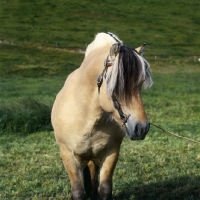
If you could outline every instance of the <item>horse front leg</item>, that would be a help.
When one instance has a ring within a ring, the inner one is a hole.
[[[72,192],[72,199],[75,200],[86,200],[86,196],[84,188],[83,173],[83,166],[79,160],[74,156],[73,152],[70,151],[65,148],[60,146],[61,154],[64,166],[68,174],[70,181]]]
[[[114,148],[109,151],[107,155],[103,161],[100,171],[100,182],[98,190],[99,200],[111,200],[112,198],[112,178],[115,167],[118,160],[119,151],[120,147],[118,148]]]

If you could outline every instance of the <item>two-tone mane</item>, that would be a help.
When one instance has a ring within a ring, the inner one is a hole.
[[[129,103],[133,94],[137,90],[138,86],[144,82],[144,87],[147,88],[151,87],[152,83],[152,81],[150,73],[150,66],[146,60],[141,56],[133,49],[127,46],[121,45],[119,47],[119,53],[115,60],[111,70],[107,77],[107,81],[108,89],[109,94],[112,95],[114,94],[119,100],[124,101],[127,103]]]
[[[107,46],[110,44],[111,47],[113,43],[119,42],[121,44],[123,43],[117,36],[109,32],[107,33],[101,32],[103,33],[98,33],[95,37],[94,41],[88,45],[85,53],[85,57],[89,55],[88,54],[92,51],[96,49],[98,49],[102,47]]]

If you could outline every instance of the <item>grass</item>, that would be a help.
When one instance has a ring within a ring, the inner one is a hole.
[[[13,46],[5,44],[0,45],[0,75],[1,73],[0,86],[1,95],[0,102],[0,134],[7,132],[24,133],[28,134],[40,130],[51,130],[50,113],[53,102],[57,93],[62,86],[64,81],[69,73],[76,68],[77,68],[83,58],[83,54],[77,54],[60,51],[57,49],[39,49],[36,47],[29,47]]]
[[[83,58],[83,54],[78,54],[70,53],[57,49],[50,49],[28,46],[19,46],[4,44],[0,45],[0,77],[7,77],[12,75],[15,76],[30,77],[34,78],[38,77],[62,75],[62,74],[66,76],[67,74],[79,66]]]
[[[51,107],[48,106],[44,104],[38,102],[32,99],[22,99],[19,101],[11,104],[7,104],[7,105],[3,107],[1,105],[0,116],[0,133],[6,133],[10,132],[17,133],[23,133],[28,134],[39,131],[46,130],[52,130],[50,115],[51,111]]]
[[[0,187],[1,193],[0,195],[1,199],[49,199],[52,197],[57,198],[62,195],[64,196],[69,193],[69,182],[66,186],[65,178],[66,180],[66,175],[61,164],[61,160],[59,155],[59,151],[56,145],[53,137],[53,133],[45,132],[42,132],[22,137],[18,135],[8,135],[5,137],[1,137],[1,157],[0,166],[5,170],[1,174],[1,181]],[[42,182],[40,181],[42,176]],[[9,164],[9,168],[7,167]]]
[[[199,55],[199,46],[200,42],[199,35],[199,21],[200,15],[199,10],[200,2],[193,0],[189,1],[179,0],[175,2],[171,1],[170,2],[155,0],[152,1],[146,0],[142,2],[138,0],[133,2],[128,0],[122,1],[93,1],[89,0],[69,1],[41,0],[30,1],[18,0],[14,1],[10,0],[5,0],[0,2],[0,21],[1,25],[0,34],[0,39],[11,43],[18,44],[40,46],[58,46],[62,48],[85,48],[87,44],[91,41],[97,32],[106,31],[110,31],[119,35],[126,43],[135,47],[139,46],[145,42],[149,45],[148,54],[153,55]]]
[[[151,127],[150,131],[144,141],[135,142],[125,138],[121,148],[119,160],[113,178],[113,195],[115,200],[122,199],[185,199],[197,200],[200,196],[200,173],[199,175],[200,162],[199,145],[195,144],[176,138],[153,127]],[[59,150],[55,143],[53,132],[43,131],[30,134],[17,134],[13,132],[1,134],[0,139],[0,166],[1,176],[0,181],[1,199],[70,199],[70,187],[69,180],[61,161]],[[147,113],[151,121],[183,136],[192,138],[196,140],[200,141],[199,126],[200,111],[199,88],[199,72],[196,65],[182,66],[181,71],[176,69],[167,73],[159,69],[152,63],[154,84],[150,90],[143,90],[143,99]],[[42,78],[36,78],[38,85],[35,89],[32,89],[33,97],[37,98],[38,93],[34,94],[41,83],[45,83],[52,89],[49,93],[55,94],[57,89],[62,85],[58,79],[58,77],[53,77],[51,86],[49,79],[38,81]],[[16,83],[22,86],[24,79],[28,92],[33,86],[34,80],[29,77],[16,79]],[[41,94],[44,103],[48,98],[50,106],[55,96],[48,94]],[[6,93],[15,99],[12,94]]]
[[[69,180],[63,166],[50,124],[50,111],[56,95],[62,86],[68,74],[79,66],[84,56],[80,53],[94,37],[97,32],[104,31],[110,31],[116,33],[126,44],[136,47],[146,42],[148,46],[144,57],[150,62],[154,84],[151,89],[142,91],[145,109],[152,122],[180,135],[200,141],[199,125],[200,113],[200,81],[199,77],[200,73],[199,50],[200,50],[199,23],[200,14],[199,10],[200,2],[194,0],[163,1],[153,0],[137,1],[92,1],[88,0],[72,1],[38,0],[32,1],[14,0],[5,0],[0,2],[0,130],[0,199],[69,199],[71,194]],[[113,178],[113,193],[114,199],[153,200],[176,199],[195,200],[200,199],[200,160],[199,145],[176,138],[151,126],[150,131],[144,141],[131,141],[125,136],[121,149],[118,163]]]
[[[118,164],[114,174],[114,199],[199,199],[200,189],[199,162],[200,158],[198,152],[199,147],[197,145],[176,139],[168,135],[162,134],[152,129],[145,140],[141,142],[133,142],[126,138],[124,139],[121,150]],[[41,132],[25,136],[13,135],[7,135],[0,138],[1,142],[1,157],[0,166],[3,173],[1,173],[0,188],[2,191],[0,195],[1,199],[70,199],[70,186],[68,177],[63,167],[58,148],[55,143],[53,132]]]

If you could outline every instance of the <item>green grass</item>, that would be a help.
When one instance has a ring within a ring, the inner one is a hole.
[[[0,47],[0,90],[1,94],[0,103],[0,134],[11,132],[28,134],[40,130],[51,130],[50,114],[52,105],[56,95],[62,86],[68,74],[80,65],[83,58],[83,54],[77,54],[60,51],[57,49],[42,49],[34,47],[11,46],[13,45],[2,44]]]
[[[153,127],[151,127],[150,131],[144,141],[131,141],[127,138],[124,139],[120,153],[119,161],[116,168],[113,179],[113,191],[114,199],[148,199],[152,200],[157,199],[188,199],[197,200],[200,196],[200,160],[199,145],[180,139],[176,138]],[[23,134],[5,133],[0,136],[0,168],[1,176],[0,181],[1,199],[70,199],[70,186],[68,177],[62,164],[58,147],[56,145],[53,133],[45,131],[31,134]],[[156,66],[153,73],[154,85],[150,90],[143,90],[143,99],[147,113],[151,121],[164,127],[169,130],[184,136],[200,141],[199,125],[200,111],[199,88],[200,80],[199,78],[200,72],[195,68],[199,66],[192,65],[188,66],[183,66],[177,73],[177,70],[168,72],[158,70]],[[52,90],[47,94],[41,94],[41,101],[46,102],[48,98],[50,106],[55,96],[49,93],[56,94],[56,90],[61,87],[64,80],[58,80],[59,77],[54,77],[50,82],[47,78],[41,81],[41,78],[35,78],[36,88],[31,90],[34,82],[34,78],[20,78],[13,79],[22,86],[24,79],[27,89],[33,92],[33,97],[37,98],[38,93],[34,94],[41,83],[46,83]],[[7,96],[11,95],[11,98],[15,98],[8,91]],[[6,97],[6,90],[4,94]],[[22,91],[21,95],[24,95]]]
[[[28,134],[39,131],[46,130],[52,130],[50,115],[51,111],[51,107],[48,106],[42,103],[40,103],[32,99],[21,99],[20,101],[13,103],[13,102],[4,106],[1,105],[0,114],[0,133],[24,133]]]
[[[1,142],[1,155],[0,153],[1,158],[0,163],[1,170],[0,191],[1,189],[0,198],[3,199],[50,199],[51,197],[59,199],[61,195],[64,200],[64,196],[69,195],[69,189],[70,187],[66,180],[66,174],[61,163],[62,162],[59,155],[59,151],[56,145],[53,137],[53,133],[45,132],[40,132],[28,136],[8,135],[0,138]]]
[[[129,0],[121,1],[112,0],[108,1],[101,1],[81,0],[77,1],[61,0],[57,1],[53,0],[37,0],[33,1],[15,0],[2,0],[0,3],[0,22],[1,26],[0,33],[0,40],[5,40],[11,43],[27,45],[46,46],[58,46],[64,48],[85,48],[87,44],[91,41],[97,32],[106,31],[110,31],[116,33],[126,43],[135,47],[140,45],[145,42],[149,45],[148,54],[155,55],[199,55],[199,49],[200,39],[199,34],[200,28],[200,24],[199,20],[200,16],[199,10],[200,2],[195,0],[188,1],[182,0],[173,1],[155,0],[149,0],[141,1],[137,0],[133,2]]]
[[[151,130],[149,134],[145,140],[140,142],[135,142],[125,138],[123,142],[118,163],[113,177],[114,185],[114,199],[195,199],[199,199],[200,191],[200,184],[199,167],[200,155],[198,154],[199,146],[194,144],[183,141],[161,133],[156,130]],[[0,187],[1,192],[0,195],[1,199],[69,199],[70,195],[70,187],[69,180],[61,161],[59,150],[55,143],[53,133],[51,132],[40,132],[28,136],[8,135],[0,136],[1,148],[1,153],[0,168],[1,172]]]
[[[0,77],[12,76],[10,75],[17,76],[30,77],[34,78],[48,76],[64,75],[67,76],[67,74],[79,66],[83,58],[84,54],[76,54],[67,52],[57,49],[53,49],[41,48],[30,46],[19,46],[3,44],[0,47]]]
[[[134,47],[140,46],[144,41],[148,45],[144,57],[150,62],[154,84],[150,90],[143,90],[143,102],[150,121],[180,135],[200,141],[199,123],[200,115],[200,78],[200,64],[198,60],[200,56],[200,14],[199,10],[200,2],[194,0],[160,1],[156,0],[134,1],[99,1],[37,0],[33,1],[15,0],[2,0],[0,4],[0,118],[0,199],[69,199],[71,194],[69,180],[63,166],[50,124],[50,111],[56,95],[63,85],[68,74],[79,66],[85,55],[77,53],[80,49],[84,50],[93,39],[95,34],[102,31],[110,31],[118,35],[125,43]],[[153,200],[176,199],[195,200],[200,199],[200,149],[199,145],[174,137],[152,126],[144,141],[131,141],[126,137],[123,142],[118,163],[113,178],[113,193],[114,199]]]

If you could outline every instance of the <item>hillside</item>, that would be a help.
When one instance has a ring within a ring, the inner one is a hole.
[[[172,55],[183,56],[200,55],[200,1],[194,0],[187,1],[185,0],[167,1],[163,0],[147,0],[141,1],[137,0],[133,2],[129,0],[119,1],[114,0],[104,1],[96,0],[98,1],[84,0],[75,1],[67,0],[37,0],[33,1],[15,0],[4,0],[0,2],[0,39],[1,43],[12,43],[20,45],[26,45],[75,49],[79,48],[84,49],[87,45],[94,37],[97,32],[108,31],[115,33],[127,44],[136,47],[144,42],[148,44],[147,55],[158,55],[165,56]]]

